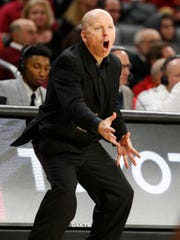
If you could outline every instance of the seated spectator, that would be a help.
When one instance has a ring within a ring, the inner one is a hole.
[[[150,88],[141,92],[141,93],[134,97],[133,102],[134,100],[134,109],[139,110],[147,110],[148,106],[155,100],[155,102],[158,96],[160,99],[164,99],[168,94],[168,92],[165,87],[165,86],[161,84],[162,72],[162,66],[166,59],[164,58],[162,58],[157,60],[152,64],[151,71],[151,77],[153,85],[154,86]],[[161,95],[161,90],[163,90],[162,93]],[[155,99],[154,97],[155,94]]]
[[[146,21],[144,26],[148,28],[152,28],[157,30],[161,35],[163,41],[166,41],[172,44],[172,45],[175,49],[176,53],[180,53],[179,41],[179,37],[177,34],[177,30],[175,25],[175,21],[172,15],[165,13],[157,12],[159,13],[157,13],[153,15]]]
[[[134,40],[134,45],[136,49],[136,52],[131,52],[129,53],[131,64],[132,62],[132,67],[131,71],[133,76],[132,82],[131,80],[130,84],[131,89],[134,85],[143,80],[144,77],[150,73],[150,68],[151,66],[149,62],[148,63],[147,55],[149,54],[151,46],[156,43],[162,40],[159,32],[157,30],[148,28],[142,28],[144,29],[140,29],[135,35]]]
[[[27,46],[22,50],[19,63],[18,69],[22,76],[18,79],[0,81],[0,96],[6,98],[6,105],[19,105],[34,106],[38,106],[43,103],[45,99],[46,89],[40,86],[48,77],[50,66],[50,56],[51,54],[48,48],[43,45],[38,44],[36,45],[31,45]]]
[[[51,61],[55,60],[60,53],[61,51],[62,40],[62,36],[58,29],[59,29],[57,22],[55,19],[54,14],[48,1],[40,0],[28,0],[28,1],[25,5],[22,11],[22,17],[25,18],[32,20],[36,24],[37,30],[37,42],[40,43],[44,44],[51,50],[52,54]]]
[[[22,48],[27,45],[35,43],[37,38],[37,29],[35,24],[32,20],[20,18],[18,19],[17,19],[11,23],[10,28],[11,40],[9,45],[2,48],[0,52],[0,58],[12,64],[17,67],[19,61]],[[3,80],[12,78],[12,73],[11,73],[5,69],[0,68],[0,80]]]
[[[171,57],[167,58],[162,67],[162,75],[161,84],[165,85],[164,91],[163,88],[160,93],[162,95],[163,93],[165,98],[159,98],[159,93],[155,94],[154,93],[153,100],[150,104],[145,107],[145,110],[155,111],[172,112],[180,113],[180,103],[179,105],[180,99],[180,55],[176,55]],[[164,95],[165,91],[168,94],[165,94]]]
[[[155,43],[152,47],[151,45],[149,53],[147,56],[147,61],[150,63],[151,67],[153,63],[158,59],[163,58],[167,58],[176,54],[174,49],[173,48],[170,43],[161,41],[163,42],[159,42]],[[135,97],[141,92],[144,90],[150,89],[150,88],[154,87],[154,82],[150,73],[149,75],[145,76],[143,80],[133,86],[132,89],[133,92]]]
[[[128,54],[127,55],[126,49],[120,46],[113,46],[111,50],[111,52],[117,56],[120,60],[122,68],[119,81],[119,87],[118,104],[120,109],[132,109],[133,103],[133,94],[130,88],[127,86],[129,81],[131,77],[131,75],[130,71],[131,65]]]

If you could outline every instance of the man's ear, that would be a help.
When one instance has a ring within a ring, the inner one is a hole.
[[[81,32],[81,37],[84,43],[85,41],[86,43],[87,38],[86,37],[86,32],[87,31],[83,30]]]

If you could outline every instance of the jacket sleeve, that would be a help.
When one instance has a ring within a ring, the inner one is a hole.
[[[115,134],[117,138],[118,142],[120,140],[123,135],[127,133],[127,129],[125,123],[125,121],[121,112],[118,106],[117,99],[119,88],[119,79],[121,71],[121,65],[119,59],[115,56],[114,55],[112,59],[111,57],[112,67],[110,71],[109,84],[110,93],[109,91],[109,97],[107,109],[108,116],[109,116],[114,112],[116,112],[117,116],[115,120],[113,121],[112,126],[115,130],[116,131]]]

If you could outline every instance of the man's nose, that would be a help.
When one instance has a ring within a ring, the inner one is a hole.
[[[104,35],[108,35],[109,33],[109,32],[108,28],[104,28],[103,31],[103,32]]]
[[[47,76],[48,74],[47,70],[43,68],[41,68],[39,73],[40,73],[41,76]]]

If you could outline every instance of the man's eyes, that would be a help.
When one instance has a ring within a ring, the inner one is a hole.
[[[95,27],[95,30],[100,30],[102,28],[100,27]]]

